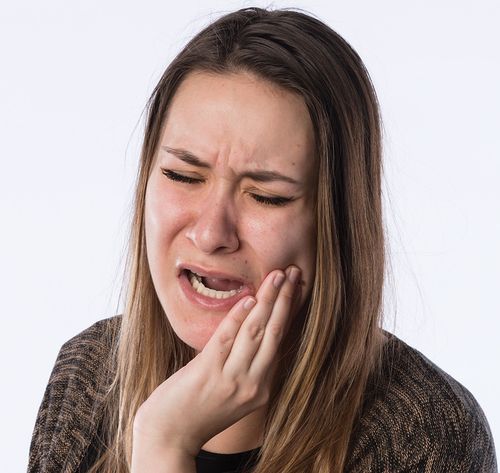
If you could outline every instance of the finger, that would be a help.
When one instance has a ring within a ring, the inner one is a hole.
[[[265,376],[276,357],[280,343],[284,336],[286,328],[289,326],[290,313],[294,301],[298,283],[300,279],[300,269],[296,267],[289,267],[286,273],[287,277],[280,291],[273,308],[258,350],[253,358],[252,363],[249,369],[249,374],[256,379],[264,379]]]
[[[257,303],[243,323],[238,333],[230,353],[225,362],[223,370],[227,374],[235,376],[247,372],[252,363],[253,357],[258,350],[265,333],[266,327],[270,317],[281,287],[285,279],[284,272],[280,270],[271,272],[262,283],[256,296]]]
[[[235,304],[221,322],[205,346],[200,354],[207,363],[211,366],[215,365],[221,370],[232,348],[235,339],[242,324],[249,313],[256,303],[256,298],[249,296],[242,299]]]

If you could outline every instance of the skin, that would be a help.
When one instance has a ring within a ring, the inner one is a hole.
[[[146,190],[145,219],[147,255],[152,277],[159,299],[176,334],[199,353],[191,362],[159,386],[138,410],[134,430],[135,471],[140,471],[138,458],[157,458],[150,450],[175,452],[175,457],[189,460],[201,448],[221,452],[241,451],[260,445],[268,395],[280,342],[292,318],[300,313],[313,285],[316,248],[315,244],[314,185],[316,181],[313,128],[306,105],[301,97],[247,73],[219,75],[196,71],[183,80],[172,101]],[[238,276],[252,287],[252,296],[239,301],[228,311],[208,310],[187,300],[179,285],[177,264],[190,263]],[[261,182],[242,176],[245,171],[276,171],[295,180],[295,184],[283,181]],[[186,163],[167,148],[188,150],[208,165],[204,167]],[[292,198],[284,205],[278,206],[257,202],[255,196]],[[200,181],[196,183],[180,182],[167,177],[165,170]],[[281,287],[276,287],[272,281],[279,274],[287,277]],[[257,300],[255,306],[249,309],[242,307],[247,299]]]
[[[138,410],[134,423],[132,459],[132,472],[164,471],[190,473],[195,471],[194,458],[206,441],[249,414],[266,405],[269,399],[270,387],[274,373],[273,364],[289,315],[300,272],[295,266],[287,270],[285,278],[281,270],[271,272],[260,287],[256,299],[249,297],[244,298],[231,309],[201,353],[158,387]],[[264,326],[266,330],[254,330]]]

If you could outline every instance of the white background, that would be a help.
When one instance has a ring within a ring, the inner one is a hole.
[[[2,416],[0,470],[7,472],[25,471],[33,425],[52,366],[62,343],[94,322],[120,312],[118,296],[142,126],[142,110],[163,69],[192,35],[220,14],[245,6],[268,4],[261,2],[213,1],[209,2],[111,1],[31,1],[3,2],[0,17],[0,210],[1,220],[0,247]],[[344,36],[364,59],[380,98],[385,128],[385,186],[386,218],[391,249],[393,285],[386,292],[387,327],[466,386],[484,409],[496,441],[500,442],[499,322],[500,262],[500,127],[500,7],[497,1],[324,1],[273,3],[276,7],[296,6],[312,12]]]

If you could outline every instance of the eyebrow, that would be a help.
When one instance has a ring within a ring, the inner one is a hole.
[[[247,177],[259,182],[270,182],[280,180],[297,185],[301,185],[298,181],[288,176],[282,174],[276,171],[262,170],[257,171],[247,171],[241,174],[242,177]],[[184,162],[191,165],[198,167],[210,169],[211,168],[210,164],[202,160],[189,151],[182,149],[173,148],[166,146],[161,146],[162,149],[168,153],[173,155]]]

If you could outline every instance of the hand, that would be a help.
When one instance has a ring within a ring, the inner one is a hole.
[[[222,321],[202,351],[192,360],[157,387],[145,402],[140,406],[134,421],[134,437],[140,437],[142,445],[146,441],[161,448],[195,456],[207,441],[256,409],[268,404],[278,348],[286,330],[300,275],[299,268],[290,266],[285,274],[280,270],[272,271],[263,281],[255,297],[246,297],[236,303]]]

